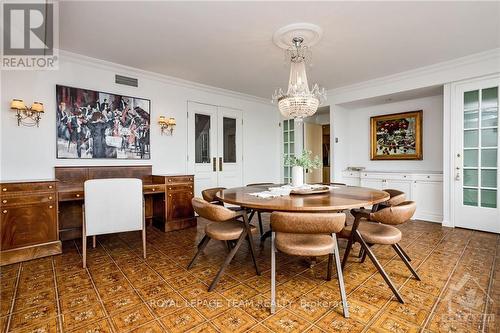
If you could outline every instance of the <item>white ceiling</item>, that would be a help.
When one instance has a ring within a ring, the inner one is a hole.
[[[282,26],[298,22],[311,22],[323,28],[323,38],[313,49],[313,65],[308,71],[310,83],[317,82],[329,89],[388,75],[500,47],[500,2],[270,2],[194,2],[69,1],[60,3],[60,46],[65,50],[138,68],[270,99],[274,88],[287,86],[289,68],[285,66],[283,52],[272,43],[273,33]]]

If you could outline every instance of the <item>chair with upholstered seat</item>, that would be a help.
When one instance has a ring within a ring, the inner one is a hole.
[[[405,201],[406,201],[406,196],[404,192],[394,189],[383,189],[383,191],[389,194],[390,198],[386,201],[376,205],[372,206],[371,213],[388,207],[397,205]],[[371,210],[361,209],[355,209],[351,210],[352,215],[359,214],[369,214]],[[363,263],[366,257],[366,254],[362,248],[361,248],[358,255]],[[403,253],[410,262],[411,260],[407,254],[401,249]]]
[[[344,226],[346,217],[345,213],[301,213],[275,212],[271,215],[272,239],[271,262],[271,313],[274,313],[276,309],[276,252],[279,251],[287,254],[296,256],[313,257],[328,255],[328,261],[327,280],[331,280],[331,274],[334,256],[335,257],[337,273],[344,314],[345,318],[349,317],[347,299],[345,291],[337,241],[336,237],[336,233],[340,232]]]
[[[212,291],[215,287],[229,264],[245,239],[248,241],[249,247],[257,275],[261,275],[257,264],[250,226],[245,212],[236,212],[222,206],[208,202],[200,198],[192,198],[192,205],[195,212],[201,217],[210,221],[205,228],[205,235],[199,245],[197,252],[186,269],[191,269],[195,261],[205,248],[211,239],[228,242],[237,241],[231,248],[225,260],[210,286],[208,290]],[[242,217],[242,221],[237,219]]]
[[[264,234],[261,212],[261,211],[252,210],[252,211],[250,214],[249,221],[252,221],[252,219],[256,212],[257,212],[259,227],[260,236],[262,237]],[[266,182],[262,182],[264,183],[254,183],[248,184],[245,186],[250,187],[256,187],[260,186],[265,187],[265,186],[274,185],[274,183]]]
[[[96,235],[133,231],[142,231],[143,253],[144,258],[146,258],[146,234],[143,193],[143,187],[141,179],[127,178],[114,178],[112,179],[97,179],[85,181],[84,186],[85,201],[82,207],[83,211],[82,236],[83,268],[86,268],[87,236],[93,236],[93,247],[96,247]]]
[[[352,213],[355,218],[354,224],[344,227],[339,236],[349,239],[343,259],[342,266],[343,268],[347,262],[348,256],[354,242],[359,242],[364,252],[362,262],[367,254],[396,297],[401,303],[405,303],[403,299],[396,289],[389,277],[378,261],[370,247],[375,244],[382,245],[390,245],[402,260],[416,279],[421,279],[411,265],[408,257],[399,244],[403,235],[400,230],[393,226],[404,223],[412,217],[416,209],[416,204],[412,201],[405,201],[396,205],[384,208],[374,212],[359,210],[353,210]]]

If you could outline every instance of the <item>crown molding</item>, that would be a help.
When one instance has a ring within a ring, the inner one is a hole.
[[[447,61],[441,62],[431,65],[386,76],[345,86],[328,90],[326,95],[335,101],[335,97],[339,97],[346,94],[351,94],[357,91],[369,89],[384,86],[394,85],[405,80],[413,80],[427,76],[433,75],[438,76],[445,73],[462,67],[485,63],[490,61],[497,62],[498,65],[496,71],[500,71],[500,48],[497,48],[462,57]],[[434,85],[450,82],[445,80],[439,82],[435,82]],[[349,101],[341,101],[341,103],[347,102]],[[421,87],[413,87],[417,88]]]
[[[266,105],[271,105],[271,101],[267,99],[222,88],[212,86],[158,73],[124,65],[104,60],[83,55],[60,49],[59,54],[60,60],[65,61],[70,61],[97,68],[114,71],[118,74],[122,74],[130,76],[140,76],[143,78],[157,81],[168,84],[186,88],[195,89],[201,91],[238,99],[265,104]]]

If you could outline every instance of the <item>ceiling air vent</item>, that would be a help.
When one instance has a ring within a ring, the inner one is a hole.
[[[124,76],[119,75],[115,75],[115,83],[125,85],[136,87],[138,87],[138,79]]]

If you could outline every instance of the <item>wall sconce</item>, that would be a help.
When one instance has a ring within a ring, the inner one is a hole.
[[[30,127],[36,126],[39,127],[39,123],[41,118],[41,113],[44,113],[44,108],[43,103],[39,102],[35,102],[28,108],[25,104],[23,100],[19,99],[13,99],[10,104],[10,108],[18,113],[16,114],[18,126],[22,125]]]
[[[164,116],[160,116],[158,122],[158,123],[160,126],[162,135],[166,133],[167,133],[170,135],[174,134],[173,133],[173,131],[176,125],[176,122],[175,118],[167,118]]]

